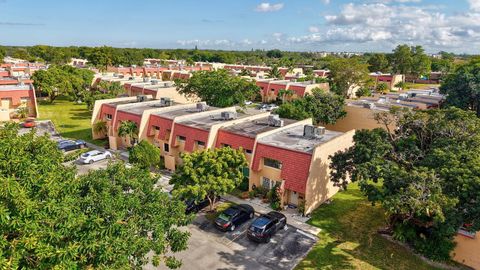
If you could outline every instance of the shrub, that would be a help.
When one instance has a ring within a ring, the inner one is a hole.
[[[160,151],[157,147],[145,140],[144,140],[139,143],[133,147],[129,149],[129,163],[135,164],[144,169],[157,168],[161,168],[163,165],[161,161],[160,155]]]

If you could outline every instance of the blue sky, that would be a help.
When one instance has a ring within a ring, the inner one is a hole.
[[[431,52],[443,50],[456,52],[477,53],[480,43],[480,0],[281,0],[275,1],[233,0],[140,0],[136,1],[110,0],[55,1],[51,0],[0,0],[0,45],[29,45],[42,44],[64,46],[73,45],[129,47],[172,48],[192,48],[196,45],[200,48],[236,50],[265,49],[275,48],[300,51],[389,51],[398,43],[421,44]]]

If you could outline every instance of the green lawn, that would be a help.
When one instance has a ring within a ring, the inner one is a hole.
[[[411,83],[406,83],[406,89],[429,89],[433,87],[438,87],[441,85],[437,84],[429,84]]]
[[[376,231],[385,225],[385,216],[383,210],[378,206],[372,206],[361,193],[356,184],[350,184],[347,191],[336,194],[331,204],[322,206],[314,211],[309,223],[323,230],[319,234],[319,241],[303,261],[295,269],[417,269],[435,269],[422,261],[404,248],[392,243],[378,235]]]
[[[102,140],[93,140],[91,134],[91,112],[88,111],[85,104],[75,104],[68,100],[59,98],[55,100],[53,104],[43,101],[39,101],[39,108],[40,120],[52,120],[58,131],[63,137],[75,139],[80,139],[102,146],[106,143]]]

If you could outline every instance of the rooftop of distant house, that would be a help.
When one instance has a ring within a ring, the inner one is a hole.
[[[335,138],[340,136],[344,133],[335,131],[325,130],[324,134],[311,137],[304,136],[304,129],[305,125],[299,125],[279,131],[261,138],[258,141],[259,143],[273,146],[295,151],[297,151],[311,154],[315,148],[320,145],[330,141]]]
[[[174,108],[170,110],[162,111],[153,113],[152,115],[157,115],[164,118],[171,119],[181,116],[193,114],[204,111],[210,111],[219,109],[215,107],[211,107],[207,106],[205,110],[201,110],[197,108],[197,104],[189,104],[190,106],[185,107],[185,106]]]
[[[222,118],[222,111],[215,111],[210,114],[197,116],[192,116],[191,118],[179,121],[178,123],[188,126],[206,130],[210,130],[212,126],[220,123],[245,118],[253,115],[250,113],[236,112],[236,115],[234,119],[226,120]],[[225,109],[225,112],[231,112],[235,113],[231,110]]]
[[[134,114],[141,115],[146,110],[156,109],[161,108],[165,108],[166,106],[161,104],[161,100],[155,100],[149,99],[149,100],[142,102],[133,103],[132,105],[125,106],[120,108],[119,111],[122,111]],[[175,102],[170,106],[178,105],[181,103],[175,103]]]

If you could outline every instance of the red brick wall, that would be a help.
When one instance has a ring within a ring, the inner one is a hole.
[[[143,89],[143,93],[146,95],[152,95],[153,98],[155,98],[157,94],[157,91],[155,90]]]
[[[21,105],[21,98],[24,97],[28,97],[32,103],[33,105],[34,101],[34,91],[32,90],[12,90],[10,91],[0,91],[0,99],[3,98],[11,98],[12,102],[12,105],[15,106]]]
[[[186,139],[184,150],[189,152],[193,152],[195,141],[202,141],[206,144],[208,141],[208,137],[209,133],[208,131],[192,127],[186,126],[181,124],[175,123],[174,126],[172,138],[175,145],[176,147],[175,141],[178,135],[179,136],[184,136]]]
[[[115,113],[116,109],[115,107],[108,104],[102,104],[101,111],[100,109],[100,114],[98,115],[99,119],[104,119],[105,114],[111,114],[113,118],[114,117],[115,117]],[[113,120],[115,119],[111,119]]]
[[[263,91],[263,93],[265,96],[268,92],[268,88],[269,82],[262,82],[258,81],[257,80],[256,85],[259,87],[264,89],[260,91]]]
[[[138,128],[140,128],[141,119],[141,115],[138,115],[122,111],[118,111],[116,116],[115,119],[115,130],[118,130],[118,128],[120,124],[120,122],[130,120],[128,121],[132,121],[136,123]]]
[[[252,169],[255,171],[259,171],[262,158],[270,158],[282,162],[281,176],[285,181],[285,188],[296,192],[305,193],[306,185],[308,179],[311,160],[311,154],[298,152],[258,143],[255,151]]]
[[[160,128],[158,136],[159,139],[166,139],[167,130],[171,130],[172,128],[173,120],[164,118],[156,115],[150,115],[147,134],[152,134],[153,132],[153,126],[157,126]]]
[[[244,136],[238,134],[234,134],[224,130],[219,130],[216,142],[215,147],[219,148],[223,144],[227,144],[231,146],[232,148],[237,149],[241,147],[248,150],[253,150],[255,141],[255,139],[250,137]]]

